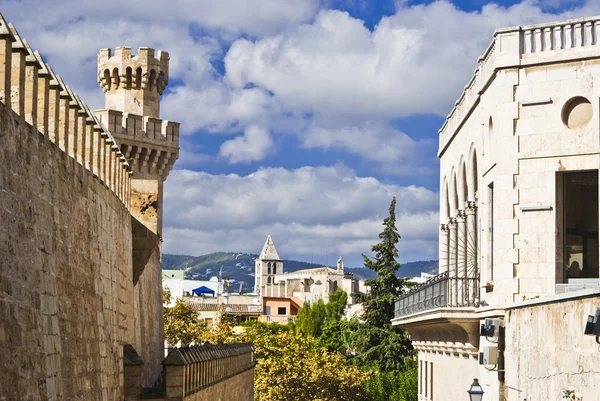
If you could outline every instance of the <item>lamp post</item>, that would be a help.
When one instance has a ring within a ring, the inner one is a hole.
[[[467,392],[469,396],[470,401],[482,401],[484,392],[480,384],[479,383],[477,378],[475,378],[470,388]]]

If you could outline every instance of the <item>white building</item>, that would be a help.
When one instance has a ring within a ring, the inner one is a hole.
[[[598,338],[584,335],[585,321],[600,305],[598,233],[599,229],[598,172],[600,165],[600,21],[599,17],[498,30],[468,84],[439,132],[441,226],[440,231],[440,275],[398,300],[393,324],[409,331],[419,356],[419,396],[421,401],[468,400],[467,390],[477,377],[485,392],[483,401],[534,401],[568,399],[599,400]]]
[[[344,263],[341,256],[337,263],[337,268],[321,267],[301,270],[294,272],[284,273],[283,261],[279,256],[272,239],[269,234],[259,258],[255,262],[255,292],[267,297],[296,298],[304,303],[308,301],[312,303],[320,299],[327,301],[330,294],[334,293],[338,288],[345,290],[349,296],[348,303],[353,304],[351,294],[359,292],[359,280],[355,279],[352,273],[344,271]]]

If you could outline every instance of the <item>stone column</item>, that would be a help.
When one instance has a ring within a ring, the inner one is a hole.
[[[448,269],[449,275],[449,297],[448,301],[450,306],[456,306],[457,302],[457,289],[456,285],[457,269],[457,223],[455,218],[450,218],[447,226],[449,233],[449,265]]]
[[[448,228],[446,224],[441,224],[440,228],[439,253],[439,274],[444,273],[448,271],[449,265],[449,237],[448,239],[449,232]]]
[[[465,212],[462,210],[458,210],[456,219],[457,225],[457,276],[456,281],[457,285],[457,301],[459,306],[463,305],[465,298],[467,279],[466,281],[467,273],[466,265],[467,250],[466,252],[467,244],[466,219]]]
[[[467,296],[470,303],[475,303],[478,299],[479,275],[478,256],[478,235],[476,226],[477,210],[477,205],[475,201],[467,201],[465,204],[466,224],[467,230],[467,252],[466,259],[467,275],[469,283]]]

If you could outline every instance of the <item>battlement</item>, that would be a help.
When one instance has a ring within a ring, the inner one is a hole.
[[[138,55],[132,56],[131,47],[115,47],[114,55],[109,48],[101,49],[98,55],[98,81],[106,96],[106,109],[115,109],[130,113],[159,118],[159,110],[160,96],[168,85],[169,55],[166,51],[157,51],[146,47],[139,48]]]
[[[161,95],[168,84],[168,72],[169,54],[164,51],[158,51],[155,58],[155,50],[150,48],[145,47],[139,48],[137,56],[132,56],[131,47],[116,47],[113,56],[110,48],[101,49],[98,55],[98,80],[105,93],[111,90],[122,88],[130,90],[143,90],[156,91]]]
[[[129,208],[130,174],[130,166],[121,150],[115,146],[115,139],[71,88],[66,85],[63,81],[42,58],[38,52],[32,50],[26,40],[22,39],[12,24],[8,24],[0,13],[0,101],[21,117],[36,131],[43,135],[45,139],[55,144],[63,153],[65,160],[74,160],[99,179]]]
[[[135,176],[139,173],[158,176],[165,180],[178,157],[179,153],[179,137],[180,123],[123,112],[116,110],[96,110],[95,113],[100,122],[105,125],[112,135],[117,139],[121,151],[130,162]]]

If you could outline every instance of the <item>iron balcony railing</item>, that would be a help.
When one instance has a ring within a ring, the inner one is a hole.
[[[396,300],[395,309],[395,319],[416,313],[433,309],[445,307],[465,307],[478,305],[479,299],[479,278],[455,277],[450,277],[449,272],[445,272],[431,278],[426,282],[413,289],[409,292],[401,296]]]

